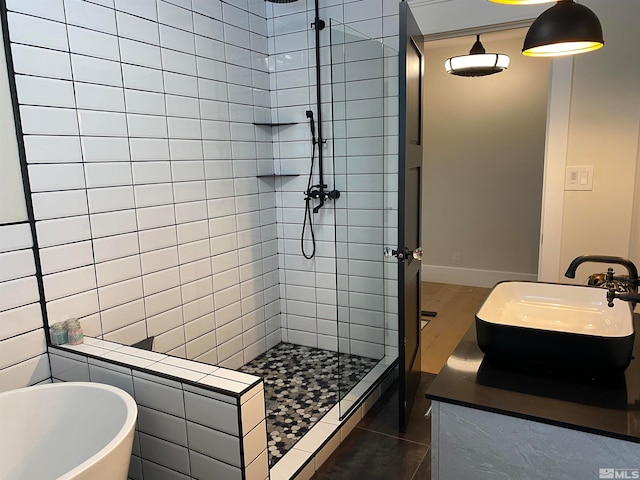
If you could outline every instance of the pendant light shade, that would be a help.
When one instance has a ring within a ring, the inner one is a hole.
[[[468,55],[452,57],[446,60],[445,65],[446,72],[454,75],[470,77],[476,77],[489,75],[501,72],[507,68],[509,64],[509,55],[492,53],[487,54],[480,40],[480,36],[477,34],[477,38]]]
[[[604,44],[603,35],[601,25],[595,13],[585,6],[576,3],[572,0],[560,0],[557,4],[541,14],[530,27],[525,39],[522,53],[527,56],[538,57],[551,57],[588,52],[601,48]]]

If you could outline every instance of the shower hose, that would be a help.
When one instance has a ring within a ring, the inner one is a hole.
[[[315,136],[315,129],[313,115],[309,110],[306,115],[310,119],[311,137],[312,147],[310,167],[307,188],[305,195],[305,212],[301,236],[301,249],[303,256],[307,259],[311,259],[315,256],[316,250],[315,233],[314,235],[311,207],[311,198],[312,178],[315,159],[316,146],[317,142]],[[312,251],[308,254],[305,249],[305,233],[307,229],[307,225],[310,232],[312,247]]]

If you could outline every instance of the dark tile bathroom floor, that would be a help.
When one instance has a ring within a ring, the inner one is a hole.
[[[314,475],[311,480],[427,480],[431,478],[430,440],[431,436],[431,420],[424,416],[431,403],[424,396],[425,391],[434,378],[434,374],[422,373],[421,382],[416,395],[414,406],[407,431],[403,433],[398,432],[398,388],[396,382],[375,405]]]
[[[378,360],[286,343],[281,343],[240,368],[242,372],[264,377],[269,459],[269,463],[271,467],[319,420],[354,386],[377,364]]]

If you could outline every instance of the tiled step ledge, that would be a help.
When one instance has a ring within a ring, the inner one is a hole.
[[[59,346],[61,349],[83,354],[150,373],[198,386],[219,391],[224,394],[234,396],[242,396],[249,390],[262,381],[260,377],[212,365],[171,356],[94,338],[84,336],[84,343],[77,345],[71,345],[67,344]]]
[[[168,475],[174,478],[223,478],[231,480],[268,480],[268,462],[264,391],[263,378],[252,375],[91,338],[85,336],[85,343],[75,346],[69,345],[48,347],[53,381],[95,381],[116,386],[128,392],[138,404],[139,414],[128,477],[140,480]]]

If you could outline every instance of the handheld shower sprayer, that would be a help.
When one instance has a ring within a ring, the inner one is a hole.
[[[317,144],[317,140],[315,136],[315,124],[313,112],[314,111],[308,110],[305,113],[307,118],[310,120],[310,126],[311,134],[313,145]]]

